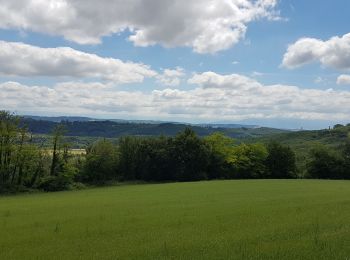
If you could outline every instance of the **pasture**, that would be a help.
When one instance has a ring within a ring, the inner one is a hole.
[[[42,193],[0,197],[0,259],[294,259],[350,259],[350,181],[300,180],[235,180],[233,181],[219,181],[184,183],[130,185],[54,193]]]

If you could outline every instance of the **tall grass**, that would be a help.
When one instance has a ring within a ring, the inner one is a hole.
[[[24,195],[0,198],[0,259],[294,259],[350,259],[350,181],[278,180],[243,180],[241,181],[222,181],[144,185],[136,185],[102,188],[70,192]]]

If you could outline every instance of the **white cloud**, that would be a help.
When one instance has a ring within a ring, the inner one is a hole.
[[[180,67],[175,68],[177,69],[164,69],[162,74],[158,75],[157,77],[157,81],[161,84],[167,86],[178,86],[181,82],[181,78],[182,78],[186,75],[184,69]]]
[[[282,65],[287,68],[292,69],[296,68],[309,63],[316,61],[320,62],[324,66],[336,69],[343,70],[350,70],[350,32],[341,37],[333,37],[327,41],[323,41],[318,39],[310,38],[303,38],[288,47],[287,51],[284,55]]]
[[[237,74],[222,75],[209,71],[211,72],[207,72],[200,74],[196,74],[191,78],[188,81],[189,84],[194,84],[202,86],[204,88],[210,88],[214,87],[219,88],[225,88],[235,90],[233,89],[244,87],[242,86],[249,88],[256,88],[260,86],[260,83],[253,79]]]
[[[312,89],[302,89],[296,86],[278,85],[264,85],[253,79],[238,74],[222,75],[211,72],[207,72],[200,74],[196,74],[187,81],[195,87],[187,90],[180,90],[176,88],[161,89],[146,93],[138,91],[122,91],[110,84],[70,82],[56,84],[52,87],[40,86],[29,86],[13,82],[7,82],[0,84],[0,91],[1,109],[28,111],[40,113],[47,113],[52,112],[65,114],[106,115],[113,117],[130,117],[174,120],[181,119],[209,121],[219,120],[269,119],[274,118],[279,119],[334,120],[338,121],[349,120],[350,108],[350,91],[338,91],[331,89],[326,90]]]
[[[8,109],[14,111],[33,111],[49,113],[49,112],[74,114],[87,113],[93,115],[100,113],[131,113],[142,106],[145,112],[148,108],[143,106],[150,102],[148,96],[137,91],[130,92],[118,90],[114,90],[111,86],[100,83],[93,83],[71,82],[59,83],[52,87],[40,86],[29,86],[14,82],[5,82],[0,85],[0,89],[1,109]]]
[[[110,58],[104,58],[96,55],[78,51],[68,47],[50,48],[42,48],[16,42],[8,42],[0,41],[0,74],[7,76],[48,76],[55,77],[96,78],[104,80],[112,81],[116,83],[123,83],[142,82],[145,77],[154,77],[158,74],[143,63],[124,62],[118,59]]]
[[[337,84],[342,85],[350,85],[350,75],[348,75],[342,74],[344,75],[340,75],[337,79]]]
[[[350,97],[350,91],[321,90],[315,89],[302,89],[296,86],[280,85],[264,85],[253,79],[238,74],[226,75],[222,75],[211,72],[207,72],[194,75],[188,82],[200,86],[195,90],[200,93],[202,98],[206,91],[212,92],[212,96],[208,94],[207,96],[210,102],[199,98],[200,102],[213,105],[213,99],[217,101],[215,105],[215,113],[211,116],[223,119],[232,119],[231,117],[239,119],[258,118],[290,118],[299,119],[322,120],[329,119],[340,120],[349,119],[350,107],[348,101]]]
[[[66,39],[81,44],[99,44],[102,37],[128,30],[132,33],[129,39],[137,46],[147,46],[158,44],[166,47],[185,46],[193,48],[196,53],[212,53],[229,48],[244,37],[249,22],[264,18],[275,20],[279,18],[278,13],[275,9],[277,0],[155,0],[144,1],[140,0],[48,0],[0,0],[0,28],[34,31],[54,35],[61,35]]]

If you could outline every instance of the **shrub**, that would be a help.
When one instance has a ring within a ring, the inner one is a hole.
[[[50,191],[61,191],[71,189],[71,185],[72,183],[71,179],[66,176],[61,175],[59,176],[51,176],[45,177],[43,178],[38,186],[39,189],[49,192]]]

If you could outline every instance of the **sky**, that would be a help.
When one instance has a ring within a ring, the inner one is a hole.
[[[97,118],[109,118],[174,121],[193,123],[243,123],[282,128],[320,129],[339,123],[345,124],[350,122],[350,0],[340,0],[146,0],[0,0],[0,109],[12,111],[18,114],[50,116],[85,116]]]

